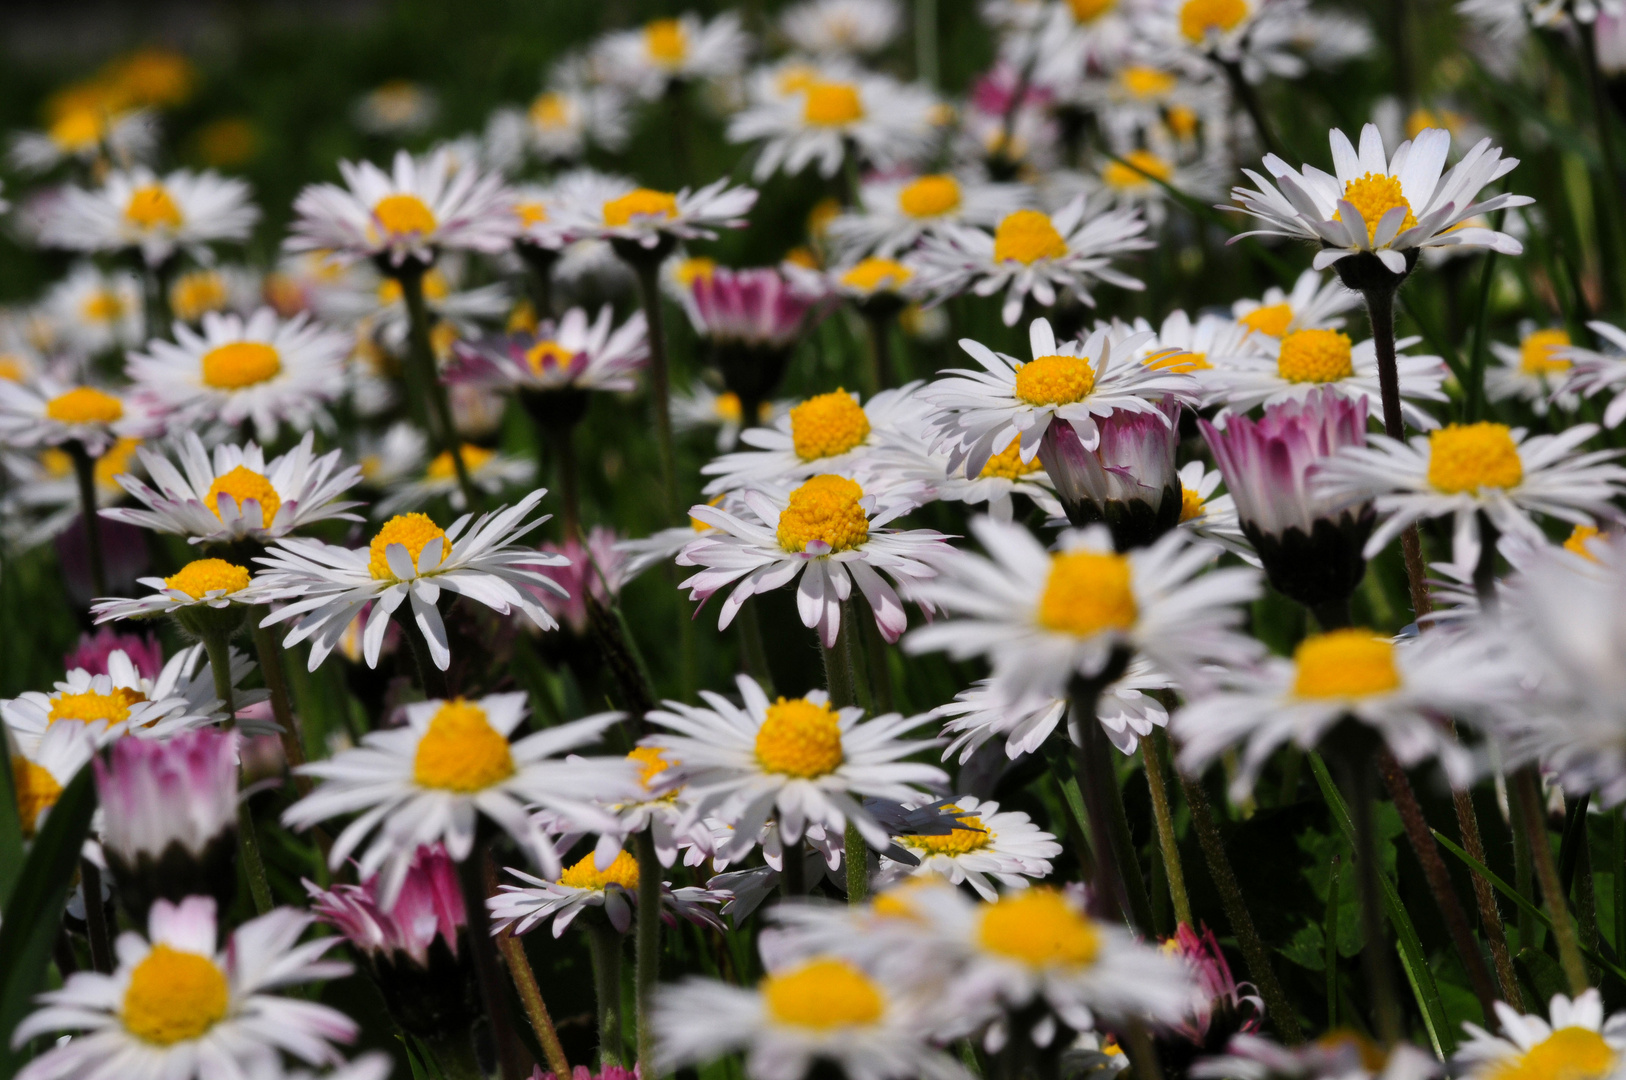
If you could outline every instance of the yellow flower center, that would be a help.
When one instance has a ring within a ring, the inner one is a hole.
[[[635,748],[627,755],[627,759],[639,765],[641,783],[646,790],[652,788],[656,777],[676,763],[665,757],[662,751],[655,747],[640,746]]]
[[[158,944],[132,972],[122,1005],[121,1018],[127,1032],[148,1043],[165,1046],[199,1038],[227,1015],[230,996],[227,978],[210,958]]]
[[[1544,329],[1535,331],[1525,337],[1521,344],[1520,357],[1520,371],[1526,375],[1545,376],[1566,372],[1573,364],[1569,359],[1554,355],[1557,349],[1571,345],[1570,335],[1562,329]]]
[[[219,346],[206,353],[202,359],[202,379],[207,386],[223,389],[240,389],[270,380],[281,371],[280,353],[276,348],[266,343],[253,341],[238,341]]]
[[[553,340],[539,342],[527,349],[524,355],[525,362],[532,372],[539,376],[545,376],[551,367],[554,370],[562,370],[568,367],[576,354]]]
[[[224,277],[216,271],[200,270],[182,275],[172,287],[170,297],[172,309],[176,317],[189,322],[195,322],[205,313],[223,309],[228,302],[229,292]]]
[[[1180,30],[1187,40],[1195,44],[1203,44],[1211,31],[1228,32],[1236,28],[1248,14],[1248,6],[1245,0],[1187,0],[1180,12]]]
[[[65,113],[54,121],[48,129],[49,138],[63,151],[73,153],[93,148],[103,139],[107,127],[102,110],[94,108],[76,108]]]
[[[1084,400],[1092,393],[1095,381],[1095,372],[1089,360],[1083,357],[1060,355],[1048,355],[1020,364],[1015,373],[1014,394],[1019,400],[1035,406],[1069,404]]]
[[[0,354],[0,381],[18,382],[23,380],[28,368],[26,362],[20,357],[14,354]]]
[[[643,31],[646,49],[653,60],[661,65],[674,67],[682,63],[687,54],[688,46],[687,34],[681,21],[674,18],[654,20],[646,24]]]
[[[1285,333],[1293,318],[1293,309],[1287,302],[1279,304],[1259,307],[1242,317],[1239,321],[1242,326],[1267,336],[1280,337]]]
[[[675,195],[669,193],[646,188],[639,188],[619,198],[606,202],[603,207],[603,217],[606,225],[613,227],[626,226],[635,217],[649,217],[672,218],[678,213]]]
[[[962,815],[956,820],[960,823],[946,834],[909,836],[898,839],[908,846],[936,855],[958,856],[987,848],[995,838],[995,834],[985,826],[979,815]],[[948,811],[957,812],[958,806],[949,806]]]
[[[871,256],[860,261],[840,276],[840,283],[867,293],[894,289],[907,283],[913,275],[912,269],[897,261],[883,257]]]
[[[218,497],[223,494],[234,500],[240,508],[250,499],[257,501],[261,508],[263,522],[269,527],[281,505],[281,498],[266,477],[244,466],[240,465],[213,480],[204,500],[206,507],[219,519]]]
[[[1369,241],[1373,240],[1382,217],[1391,209],[1397,206],[1406,208],[1401,231],[1414,227],[1417,220],[1397,178],[1389,174],[1369,173],[1348,182],[1343,197],[1359,211],[1368,231]],[[1335,212],[1333,220],[1341,220],[1340,215]]]
[[[639,867],[635,858],[623,849],[609,867],[601,871],[596,867],[595,856],[592,852],[564,870],[559,879],[560,884],[581,890],[602,891],[609,885],[616,885],[628,891],[636,891],[638,883]]]
[[[546,208],[540,201],[523,201],[515,204],[514,211],[520,222],[522,228],[527,229],[539,224],[545,223],[549,220]]]
[[[451,291],[449,281],[438,268],[431,268],[422,277],[422,290],[426,300],[436,301],[445,299]],[[399,303],[404,299],[401,283],[393,278],[387,278],[380,283],[377,290],[377,295],[380,306],[388,306]]]
[[[421,787],[471,794],[498,784],[514,775],[515,768],[508,739],[489,724],[484,708],[460,698],[444,702],[435,714],[419,743],[414,758],[414,780]]]
[[[1182,485],[1180,523],[1201,519],[1206,513],[1204,500],[1196,490]]]
[[[1006,216],[999,224],[995,232],[994,262],[1015,261],[1029,265],[1043,258],[1063,258],[1069,253],[1066,241],[1053,225],[1049,216],[1037,210],[1021,209]]]
[[[108,424],[118,421],[123,415],[123,403],[114,396],[90,387],[78,387],[52,399],[47,403],[45,411],[47,418],[61,423],[74,425],[91,424]]]
[[[1395,664],[1393,643],[1365,628],[1346,628],[1308,637],[1297,646],[1294,655],[1295,674],[1294,693],[1297,697],[1317,699],[1340,698],[1361,698],[1394,690],[1401,685],[1401,677]]]
[[[64,719],[89,723],[104,720],[111,724],[119,723],[129,718],[132,705],[146,700],[145,695],[137,690],[117,686],[107,695],[93,691],[62,693],[54,697],[48,716],[48,725]]]
[[[692,256],[684,259],[677,263],[673,272],[678,282],[686,288],[701,280],[710,281],[714,278],[718,265],[715,259],[703,256]]]
[[[62,787],[48,770],[37,764],[14,754],[12,763],[14,788],[24,838],[32,837],[36,832],[40,815],[55,805],[62,793]]]
[[[1436,490],[1452,494],[1477,491],[1484,488],[1508,489],[1518,486],[1523,478],[1523,462],[1507,425],[1483,421],[1469,425],[1453,424],[1430,434],[1428,480]]]
[[[1613,1075],[1617,1055],[1599,1033],[1582,1027],[1566,1027],[1556,1031],[1546,1039],[1534,1046],[1517,1060],[1501,1067],[1491,1074],[1493,1080],[1598,1080]]]
[[[1131,66],[1124,69],[1119,76],[1119,82],[1124,91],[1137,99],[1147,99],[1161,97],[1174,89],[1178,81],[1174,74],[1155,68],[1143,66]]]
[[[162,227],[177,229],[182,225],[182,215],[174,200],[162,185],[152,184],[137,189],[132,193],[125,209],[125,216],[131,223],[144,230],[150,230]]]
[[[739,396],[732,391],[726,391],[716,396],[713,408],[718,419],[726,423],[740,423],[743,418],[743,407]]]
[[[1330,383],[1353,376],[1351,339],[1340,331],[1325,329],[1312,329],[1293,332],[1281,341],[1276,372],[1281,379],[1296,383]]]
[[[1028,463],[1021,460],[1021,445],[1020,436],[1012,440],[1001,452],[991,457],[979,474],[979,478],[999,477],[1014,480],[1041,470],[1043,466],[1036,454]]]
[[[1118,0],[1068,0],[1068,4],[1076,21],[1081,24],[1087,24],[1114,9]]]
[[[1169,129],[1179,138],[1188,139],[1195,135],[1199,120],[1198,114],[1190,107],[1183,105],[1172,105],[1167,109],[1166,122]]]
[[[803,117],[807,124],[819,127],[841,127],[862,119],[866,114],[857,86],[850,83],[817,81],[807,87],[804,98]]]
[[[872,1025],[881,1020],[884,1010],[884,999],[878,986],[862,972],[844,960],[823,957],[784,972],[764,977],[759,988],[770,1015],[779,1023],[822,1031],[838,1028]]]
[[[1133,591],[1131,568],[1128,558],[1119,554],[1079,551],[1053,554],[1045,588],[1040,598],[1037,616],[1039,624],[1049,630],[1084,638],[1109,630],[1124,630],[1133,626],[1138,616],[1138,605]]]
[[[825,473],[812,478],[791,492],[787,506],[781,513],[776,532],[779,544],[786,552],[803,553],[811,541],[823,541],[835,553],[858,547],[868,539],[869,529],[867,516],[859,501],[864,497],[862,487],[850,479]]]
[[[443,450],[426,466],[425,475],[427,480],[448,481],[456,478],[456,467],[449,450]],[[496,451],[470,443],[463,443],[461,447],[461,456],[466,470],[471,473],[476,472],[494,457]]]
[[[1573,527],[1571,535],[1563,543],[1564,549],[1596,563],[1597,559],[1588,546],[1590,541],[1602,536],[1601,530],[1596,527],[1582,524],[1577,524]]]
[[[768,709],[755,741],[755,752],[758,763],[767,772],[802,778],[815,778],[832,772],[840,766],[844,759],[838,713],[826,704],[818,704],[805,698],[791,699],[780,697]]]
[[[96,485],[100,488],[110,491],[119,490],[115,477],[130,471],[130,464],[142,440],[122,436],[114,442],[95,463],[93,471]]]
[[[1387,1062],[1387,1055],[1384,1049],[1360,1032],[1347,1028],[1336,1028],[1315,1039],[1313,1045],[1320,1049],[1337,1050],[1348,1047],[1354,1049],[1363,1068],[1372,1073],[1381,1073]]]
[[[899,205],[904,213],[914,218],[928,218],[941,216],[959,207],[962,195],[960,185],[954,176],[946,174],[935,174],[920,177],[910,183],[899,193]]]
[[[425,514],[414,512],[392,517],[371,540],[369,547],[369,572],[377,580],[395,580],[395,576],[388,563],[387,550],[391,544],[404,545],[415,569],[425,545],[437,540],[446,545],[446,534]]]
[[[439,226],[436,216],[427,204],[417,196],[409,193],[393,193],[382,198],[373,208],[373,217],[390,237],[427,236]]]
[[[786,96],[804,91],[819,80],[820,73],[816,67],[806,64],[795,63],[787,66],[777,75],[776,86],[780,94]]]
[[[1194,353],[1172,350],[1167,353],[1146,360],[1147,367],[1157,370],[1163,370],[1179,373],[1190,373],[1201,370],[1211,370],[1212,366],[1207,360],[1205,353]]]
[[[166,586],[183,592],[195,599],[201,600],[211,591],[222,590],[229,595],[247,587],[250,582],[250,573],[246,568],[217,558],[206,558],[192,561],[175,574],[165,579]]]
[[[1137,149],[1124,156],[1124,161],[1110,161],[1102,171],[1102,179],[1108,186],[1121,190],[1145,187],[1156,181],[1168,182],[1174,173],[1172,165],[1156,155],[1144,149]]]
[[[1435,110],[1427,108],[1417,108],[1408,116],[1406,126],[1407,138],[1414,140],[1425,130],[1431,128],[1443,129],[1454,135],[1458,134],[1463,122],[1463,116],[1450,110]]]
[[[1013,894],[1007,894],[997,901],[982,906],[978,936],[982,947],[995,954],[1013,959],[1035,968],[1061,967],[1078,968],[1093,964],[1099,953],[1100,937],[1092,922],[1068,903],[1061,893],[1049,887],[1037,887]]]
[[[560,129],[570,125],[572,112],[568,97],[562,93],[550,91],[538,95],[533,101],[529,109],[531,120],[539,127],[545,129]]]
[[[869,436],[871,427],[868,417],[849,393],[839,390],[810,398],[789,410],[795,452],[803,461],[812,461],[845,453],[863,443]]]
[[[86,297],[80,306],[81,314],[87,322],[102,324],[111,323],[124,316],[125,304],[116,293],[107,289],[97,289]]]

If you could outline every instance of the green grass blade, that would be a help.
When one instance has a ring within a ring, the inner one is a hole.
[[[18,805],[14,788],[13,770],[6,737],[0,732],[0,910],[3,910],[10,897],[22,868],[25,856]]]

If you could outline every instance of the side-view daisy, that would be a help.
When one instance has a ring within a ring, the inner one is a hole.
[[[1626,418],[1626,393],[1619,392],[1626,383],[1626,331],[1602,320],[1587,323],[1588,329],[1599,339],[1603,348],[1593,349],[1575,345],[1555,349],[1546,355],[1551,362],[1568,361],[1572,366],[1563,390],[1587,397],[1610,391],[1615,395],[1604,410],[1603,427],[1614,429]]]
[[[735,12],[726,12],[704,23],[695,13],[649,21],[642,28],[609,33],[594,48],[594,70],[607,80],[649,101],[659,98],[675,80],[723,79],[738,74],[752,45]]]
[[[739,228],[745,225],[744,216],[756,203],[757,192],[750,187],[732,186],[727,176],[694,191],[684,188],[674,193],[641,187],[629,180],[589,173],[575,185],[557,188],[552,213],[571,240],[594,239],[624,241],[646,250],[667,250],[679,240],[713,239],[717,228]]]
[[[98,458],[122,438],[141,438],[153,433],[154,421],[140,401],[88,384],[69,384],[46,375],[29,384],[0,378],[0,440],[17,447],[54,447],[78,443],[91,458]]]
[[[577,917],[592,908],[600,908],[616,932],[627,933],[637,901],[639,867],[636,858],[622,850],[608,867],[599,869],[591,852],[562,870],[555,880],[546,880],[509,867],[508,873],[525,884],[503,884],[488,901],[494,930],[526,934],[544,922],[552,921],[552,936],[558,939]],[[712,908],[730,899],[729,894],[691,886],[673,889],[670,882],[662,882],[662,919],[673,925],[679,917],[723,931],[724,927]]]
[[[213,722],[200,709],[195,711],[190,700],[171,685],[147,686],[131,666],[110,665],[111,673],[93,675],[86,668],[71,668],[50,692],[27,691],[16,698],[0,701],[0,717],[22,753],[33,758],[46,734],[56,726],[86,726],[102,741],[128,732],[142,737],[161,738],[188,728]],[[212,708],[214,699],[211,691],[209,703]]]
[[[629,391],[637,388],[633,376],[648,359],[647,328],[643,312],[636,312],[617,328],[613,324],[613,309],[605,304],[591,323],[583,308],[571,308],[556,322],[541,323],[534,332],[458,342],[454,347],[454,360],[445,373],[446,380],[528,392],[547,392],[577,390]]]
[[[1566,411],[1574,411],[1580,400],[1574,349],[1568,332],[1561,328],[1539,328],[1527,321],[1520,326],[1520,339],[1517,345],[1494,341],[1489,342],[1491,353],[1498,362],[1485,372],[1485,393],[1491,401],[1517,399],[1527,403],[1538,416],[1545,416],[1552,404]]]
[[[7,747],[11,762],[13,788],[22,836],[26,841],[33,838],[62,794],[78,773],[95,757],[101,732],[91,724],[71,723],[51,723],[28,752],[14,744]],[[13,743],[8,725],[6,730],[0,731],[0,739]]]
[[[98,623],[120,619],[141,618],[165,614],[176,614],[193,632],[205,625],[190,617],[194,608],[206,620],[210,610],[224,613],[225,609],[255,602],[250,594],[251,574],[248,568],[217,558],[204,558],[191,561],[171,576],[142,578],[137,582],[155,590],[151,595],[130,599],[120,598],[96,600],[91,607]]]
[[[1305,270],[1296,280],[1290,293],[1273,284],[1259,299],[1240,299],[1232,304],[1232,315],[1238,324],[1263,336],[1281,338],[1294,331],[1308,329],[1340,329],[1345,325],[1342,314],[1359,305],[1361,295],[1343,286],[1336,278],[1325,279],[1318,271]]]
[[[850,153],[880,168],[921,157],[936,134],[936,96],[923,86],[904,84],[884,75],[854,71],[841,78],[810,78],[793,93],[766,95],[730,119],[727,134],[730,142],[762,142],[752,176],[759,184],[781,170],[793,176],[815,162],[822,177],[833,177]]]
[[[1030,200],[1022,185],[986,182],[970,174],[936,173],[905,179],[876,179],[865,182],[860,189],[858,207],[831,219],[826,232],[827,241],[842,255],[878,254],[891,257],[914,246],[925,233],[950,222],[990,228]]]
[[[195,173],[183,168],[160,177],[142,166],[126,171],[113,171],[101,187],[92,191],[69,185],[51,208],[41,228],[40,240],[46,245],[88,252],[138,251],[150,267],[167,263],[177,251],[185,250],[205,264],[213,260],[208,243],[246,240],[260,213],[250,201],[247,183],[210,172]]]
[[[945,834],[895,836],[894,841],[920,861],[913,868],[881,858],[883,881],[890,872],[919,876],[941,876],[954,884],[967,883],[987,902],[999,896],[990,878],[1009,889],[1026,888],[1030,880],[1049,876],[1052,859],[1061,854],[1062,848],[1053,835],[1038,828],[1025,812],[1000,810],[998,803],[962,794],[941,812],[954,818],[954,828]]]

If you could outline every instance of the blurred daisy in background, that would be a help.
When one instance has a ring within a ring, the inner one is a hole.
[[[62,346],[77,356],[91,357],[113,350],[137,346],[145,340],[145,321],[141,283],[137,275],[127,270],[105,272],[88,262],[75,264],[63,279],[49,288],[41,302],[41,310],[50,322]]]
[[[1281,339],[1294,332],[1307,329],[1338,330],[1346,324],[1343,314],[1361,304],[1360,294],[1344,287],[1335,277],[1327,278],[1312,269],[1299,274],[1290,292],[1271,285],[1259,299],[1243,299],[1232,303],[1232,315],[1242,327],[1263,336]]]
[[[937,99],[930,91],[883,76],[855,71],[848,78],[810,81],[796,92],[759,101],[729,118],[728,139],[738,143],[762,143],[752,175],[759,184],[780,170],[791,176],[816,163],[820,176],[833,177],[850,153],[872,166],[883,168],[922,157],[936,135]]]
[[[879,178],[868,180],[860,187],[858,205],[829,222],[827,237],[834,249],[844,255],[873,253],[891,257],[914,246],[924,234],[946,223],[960,223],[991,228],[1031,198],[1022,185],[986,182],[969,173],[935,173],[906,178]]]
[[[1515,399],[1525,403],[1539,416],[1545,416],[1552,405],[1571,413],[1578,407],[1582,396],[1571,377],[1575,368],[1574,351],[1569,333],[1561,328],[1539,328],[1527,320],[1519,326],[1520,340],[1517,346],[1492,340],[1488,345],[1497,363],[1487,369],[1484,376],[1486,396],[1492,401]]]
[[[93,253],[137,250],[148,266],[160,266],[182,251],[206,265],[213,259],[210,243],[245,241],[261,213],[250,200],[250,190],[246,182],[207,171],[176,170],[161,177],[148,169],[139,167],[110,173],[103,185],[90,191],[73,185],[65,188],[45,219],[40,238],[43,245]]]
[[[717,228],[742,228],[746,223],[743,217],[756,202],[757,192],[749,187],[731,185],[728,176],[693,191],[686,187],[674,193],[639,187],[634,182],[600,174],[585,174],[570,189],[556,188],[557,219],[570,239],[626,240],[645,250],[680,240],[713,239]]]
[[[983,900],[992,901],[998,897],[993,881],[1011,889],[1025,888],[1031,880],[1050,876],[1051,860],[1063,852],[1053,835],[1040,829],[1021,811],[1000,811],[998,803],[961,794],[940,812],[954,821],[954,828],[945,834],[896,836],[895,843],[920,861],[914,868],[882,857],[880,873],[882,884],[895,876],[938,876],[956,885],[967,882]]]
[[[421,84],[405,79],[395,79],[383,83],[357,100],[350,111],[358,128],[369,134],[399,136],[413,135],[428,130],[439,114],[439,101],[434,92]]]
[[[817,56],[859,56],[879,52],[896,39],[904,26],[898,0],[805,0],[786,9],[779,17],[780,31],[796,50]]]
[[[593,51],[594,70],[604,79],[648,101],[660,98],[674,82],[727,79],[740,73],[752,43],[735,12],[724,12],[705,22],[695,13],[649,21],[642,28],[609,33],[600,39]]]

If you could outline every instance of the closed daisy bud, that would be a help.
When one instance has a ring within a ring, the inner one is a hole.
[[[1094,452],[1085,449],[1071,424],[1050,424],[1038,453],[1072,524],[1106,523],[1118,551],[1147,546],[1182,521],[1182,487],[1175,468],[1175,453],[1179,440],[1178,403],[1165,400],[1153,411],[1115,411],[1096,423],[1099,442]]]

